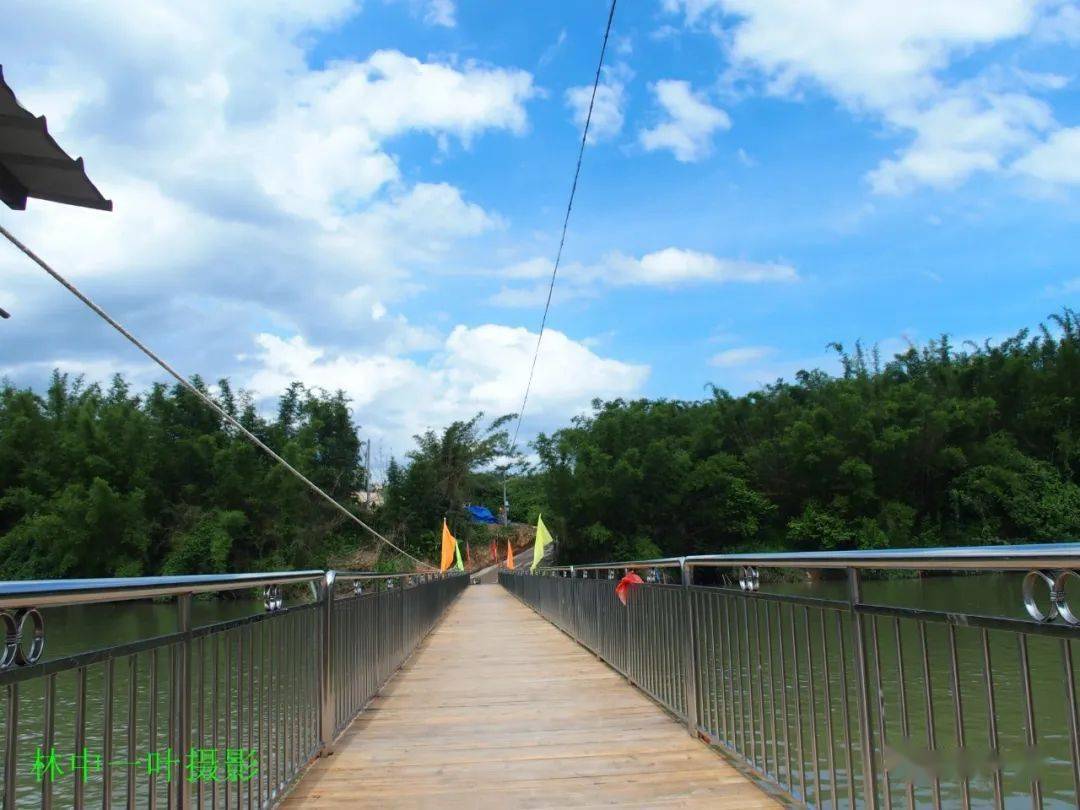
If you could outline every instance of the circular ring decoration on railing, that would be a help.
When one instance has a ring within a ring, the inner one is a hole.
[[[1042,571],[1032,570],[1023,578],[1022,591],[1024,606],[1031,617],[1037,622],[1050,622],[1059,616],[1059,601],[1064,601],[1059,598],[1054,578]],[[1039,606],[1035,596],[1035,583],[1040,580],[1048,586],[1050,602],[1049,609],[1044,613]]]
[[[0,652],[0,670],[16,666],[24,666],[36,663],[42,655],[45,645],[44,617],[35,607],[11,612],[0,612],[4,641],[3,648]],[[25,648],[24,641],[28,637],[30,641],[29,648]]]
[[[267,612],[276,612],[284,609],[284,599],[280,585],[270,585],[265,588],[264,593],[264,607]]]
[[[758,570],[751,566],[744,566],[739,569],[739,586],[742,591],[755,592],[759,590],[760,582],[760,578]]]
[[[0,621],[3,627],[4,646],[0,654],[0,671],[9,667],[16,661],[19,645],[18,632],[18,626],[13,616],[6,612],[0,612]]]
[[[40,658],[45,646],[44,618],[36,608],[28,608],[17,617],[17,639],[15,664],[19,666],[33,664],[37,662]],[[27,638],[27,629],[30,629],[30,645],[29,650],[24,651],[23,640]],[[29,621],[30,627],[26,627]]]
[[[1051,590],[1051,597],[1053,605],[1061,619],[1070,625],[1080,625],[1080,617],[1072,611],[1067,603],[1066,583],[1070,577],[1075,577],[1080,581],[1080,574],[1072,570],[1061,570],[1056,573]]]

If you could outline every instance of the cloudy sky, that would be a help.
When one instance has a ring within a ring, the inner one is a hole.
[[[48,117],[50,129],[116,205],[111,215],[32,201],[26,213],[0,210],[0,219],[186,373],[228,377],[269,399],[292,380],[348,392],[365,435],[400,454],[412,433],[482,410],[494,415],[517,410],[533,348],[607,9],[606,0],[530,3],[468,3],[463,0],[100,0],[94,3],[15,0],[0,34],[0,65],[25,106]],[[997,337],[1036,323],[1080,296],[1076,233],[1080,215],[1080,3],[1052,0],[626,0],[619,8],[559,282],[523,435],[563,424],[597,396],[699,397],[708,381],[738,393],[812,365],[833,368],[827,341],[879,343],[886,352],[948,331],[959,339]],[[158,377],[142,358],[11,248],[0,246],[0,304],[14,315],[0,326],[0,373],[18,384],[40,384],[55,366],[102,380],[118,370],[143,383]]]

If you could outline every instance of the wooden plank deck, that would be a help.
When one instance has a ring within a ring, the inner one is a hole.
[[[285,808],[396,807],[456,808],[641,807],[778,807],[775,802],[606,665],[496,585],[470,586],[407,664],[336,743],[334,754],[315,763],[283,804]]]

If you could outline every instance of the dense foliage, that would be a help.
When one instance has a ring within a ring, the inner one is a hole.
[[[844,367],[839,378],[813,370],[738,398],[716,388],[704,401],[596,401],[593,413],[535,443],[540,465],[506,478],[512,519],[533,523],[541,510],[560,543],[560,557],[572,561],[742,550],[868,548],[1062,540],[1080,538],[1080,319],[1067,310],[1034,335],[1024,332],[999,344],[953,346],[946,337],[882,363],[875,353],[835,346]],[[107,389],[57,373],[43,395],[7,384],[0,386],[0,578],[98,576],[378,564],[371,539],[233,431],[184,388],[159,385],[138,396],[118,376]],[[415,449],[388,468],[382,507],[364,516],[416,556],[436,560],[441,520],[482,555],[492,534],[469,523],[463,506],[482,503],[497,512],[510,454],[503,416],[484,427],[483,414],[416,437]],[[293,384],[280,399],[273,419],[259,415],[250,398],[221,381],[214,393],[227,411],[343,504],[362,512],[355,495],[364,480],[359,441],[346,398]]]
[[[404,465],[392,459],[387,470],[384,492],[385,500],[378,517],[380,527],[412,553],[436,561],[441,540],[441,525],[444,517],[459,543],[476,545],[477,554],[486,553],[485,546],[492,537],[490,530],[481,530],[470,519],[464,507],[471,504],[488,506],[495,514],[502,501],[501,488],[505,467],[498,465],[510,456],[509,439],[504,426],[513,416],[500,417],[484,428],[479,425],[483,419],[482,413],[467,421],[456,421],[439,433],[430,430],[414,437],[416,446],[405,458]]]
[[[852,354],[835,344],[845,369],[839,378],[814,370],[738,398],[715,388],[707,401],[616,401],[594,404],[594,413],[537,442],[551,518],[568,561],[763,549],[842,549],[1065,540],[1080,538],[1080,321],[1072,311],[1052,318],[1055,328],[1021,333],[999,344],[953,346],[946,336],[920,349],[913,347],[886,363],[857,345]]]
[[[322,503],[299,481],[234,432],[184,388],[158,385],[140,397],[118,376],[106,390],[56,373],[44,396],[6,384],[0,388],[0,578],[45,578],[283,569],[320,566],[335,555],[345,554],[362,542],[354,524]],[[247,395],[235,396],[226,380],[215,393],[226,410],[320,486],[343,502],[349,502],[363,479],[357,435],[345,396],[308,390],[296,383],[280,398],[275,419],[260,418]]]

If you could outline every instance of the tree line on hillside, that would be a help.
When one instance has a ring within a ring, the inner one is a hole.
[[[566,562],[738,551],[865,549],[1074,540],[1080,537],[1080,320],[1071,309],[1050,318],[1054,327],[1022,332],[1000,343],[954,345],[947,336],[883,362],[876,351],[832,345],[843,363],[841,376],[810,370],[737,398],[715,387],[703,401],[650,400],[595,402],[593,413],[536,442],[547,512],[562,539],[561,554]]]
[[[356,532],[351,522],[315,499],[305,485],[232,430],[190,392],[180,386],[156,385],[140,396],[118,375],[107,388],[56,372],[43,395],[5,383],[0,388],[0,579],[84,577],[314,568],[356,546]],[[331,495],[348,503],[363,479],[359,441],[345,396],[306,389],[296,382],[280,397],[274,419],[260,417],[249,395],[235,394],[225,379],[213,394],[226,411]]]
[[[510,452],[505,415],[485,423],[483,414],[416,436],[414,449],[388,467],[381,506],[373,510],[354,498],[367,474],[360,461],[360,442],[347,397],[294,384],[280,397],[272,417],[260,414],[250,396],[222,380],[212,392],[223,408],[314,482],[417,557],[436,560],[442,519],[478,555],[505,532],[472,524],[464,506],[477,503],[498,511],[505,482],[513,520],[534,523],[540,511],[559,541],[560,558],[570,562],[750,550],[819,550],[1067,540],[1080,535],[1080,321],[1071,309],[1053,317],[1054,330],[1024,331],[998,344],[954,346],[947,336],[883,362],[875,351],[835,345],[844,371],[836,377],[815,369],[739,397],[714,387],[705,400],[596,401],[592,413],[533,443],[540,462],[531,468]],[[0,383],[0,579],[191,573],[364,565],[394,570],[405,562],[374,551],[372,539],[233,430],[183,387],[156,385],[137,395],[119,375],[106,387],[56,372],[44,393]]]

